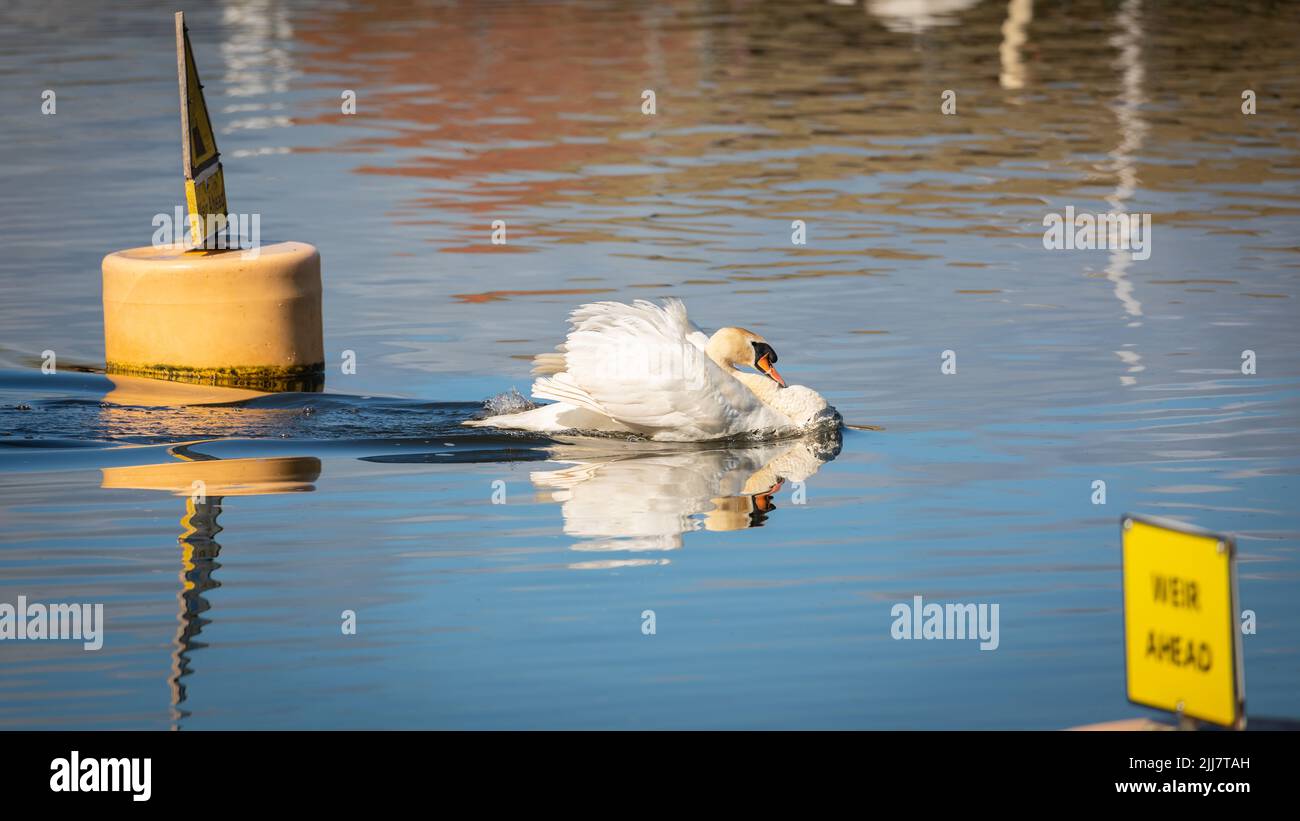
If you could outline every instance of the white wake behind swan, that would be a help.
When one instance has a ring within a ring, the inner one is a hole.
[[[739,327],[722,327],[709,338],[690,321],[682,301],[668,298],[662,306],[641,299],[633,303],[599,302],[579,306],[570,316],[571,331],[554,352],[536,355],[531,396],[555,403],[520,412],[467,421],[465,425],[542,432],[577,431],[622,432],[662,441],[703,441],[744,436],[764,437],[790,435],[817,427],[839,423],[839,415],[819,394],[804,386],[787,386],[775,368],[777,354],[763,337]]]

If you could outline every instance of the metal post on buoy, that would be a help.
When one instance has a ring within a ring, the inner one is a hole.
[[[153,244],[107,254],[102,263],[106,366],[108,373],[269,391],[318,390],[323,386],[324,359],[319,252],[312,245],[296,241],[260,245],[260,232],[244,238],[235,226],[260,223],[260,216],[229,212],[222,163],[183,13],[175,13],[175,28],[182,136],[181,140],[188,232],[178,225],[170,239],[155,231]]]

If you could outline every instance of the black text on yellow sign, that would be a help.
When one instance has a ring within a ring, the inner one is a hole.
[[[213,131],[182,12],[177,12],[175,18],[182,129],[182,153],[186,199],[190,217],[191,241],[196,246],[202,247],[209,233],[207,226],[215,223],[224,225],[228,210],[222,169]]]
[[[1187,527],[1175,522],[1127,516],[1122,519],[1124,610],[1128,698],[1133,702],[1223,726],[1240,726],[1244,719],[1244,689],[1237,618],[1235,546],[1231,538]]]

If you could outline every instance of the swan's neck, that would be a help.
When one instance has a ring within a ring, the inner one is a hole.
[[[729,358],[722,354],[717,348],[711,339],[709,343],[706,347],[705,353],[712,361],[726,372],[734,374],[738,372],[735,364],[729,360]]]
[[[805,425],[821,411],[829,406],[824,398],[807,388],[798,385],[782,388],[769,378],[763,375],[747,371],[733,370],[733,375],[753,393],[764,404],[796,425]]]
[[[777,399],[780,388],[776,383],[767,376],[747,371],[743,371],[733,367],[728,370],[735,378],[743,384],[765,404],[774,409],[783,412]]]
[[[712,361],[750,390],[760,401],[773,410],[789,418],[791,417],[790,411],[780,400],[780,386],[767,376],[746,370],[741,370],[735,360],[725,355],[711,343],[706,352]]]

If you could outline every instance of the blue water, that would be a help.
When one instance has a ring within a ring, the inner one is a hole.
[[[263,237],[311,241],[323,254],[326,393],[145,398],[104,375],[98,262],[109,251],[149,243],[152,217],[180,203],[171,6],[134,2],[72,13],[72,3],[18,3],[0,10],[0,231],[0,601],[103,602],[107,621],[102,651],[71,642],[0,642],[0,728],[567,727],[1056,728],[1150,713],[1125,701],[1119,545],[1122,512],[1167,516],[1238,537],[1240,605],[1257,613],[1258,631],[1242,638],[1250,715],[1300,717],[1300,512],[1294,503],[1300,458],[1300,287],[1300,84],[1292,61],[1300,20],[1286,5],[1172,6],[1130,2],[1036,6],[1021,45],[1007,44],[1004,24],[1024,3],[964,2],[935,17],[891,16],[881,4],[780,3],[722,7],[604,3],[519,4],[217,3],[186,11],[223,154],[232,209],[261,212]],[[491,396],[530,384],[528,357],[560,341],[567,312],[585,300],[681,297],[701,326],[746,325],[774,343],[787,380],[817,388],[855,426],[834,442],[691,446],[519,436],[460,427]],[[1152,258],[1043,249],[1042,218],[1066,208],[1153,214]],[[891,607],[913,598],[1000,605],[1000,643],[891,640]],[[508,246],[489,244],[493,219],[510,224]],[[58,91],[57,115],[39,114],[43,88]],[[357,91],[357,115],[339,114],[341,90]],[[1258,113],[1239,113],[1242,88],[1258,92]],[[194,479],[210,491],[202,506],[186,509]],[[943,89],[957,91],[957,115],[938,112]],[[653,119],[639,112],[644,88],[659,94]],[[808,245],[790,244],[793,219],[807,223]],[[957,373],[941,373],[942,351],[956,352]],[[41,373],[44,350],[57,353],[57,372]],[[341,631],[343,610],[356,613],[356,635]],[[1255,351],[1256,373],[1242,373],[1242,351]]]

